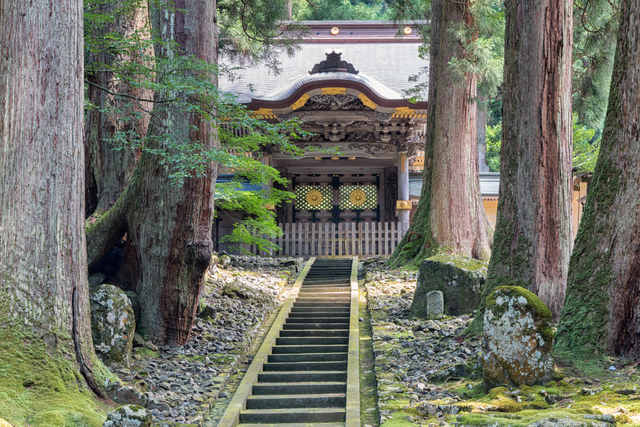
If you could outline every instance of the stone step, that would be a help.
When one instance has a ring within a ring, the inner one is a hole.
[[[349,329],[345,327],[344,329],[320,330],[315,329],[309,330],[284,330],[280,331],[280,337],[307,337],[311,336],[320,337],[349,337]]]
[[[351,293],[350,289],[342,288],[332,288],[336,290],[331,290],[331,288],[321,287],[314,289],[309,289],[301,290],[298,295],[299,296],[343,296],[350,297]]]
[[[263,372],[258,375],[258,382],[264,383],[277,382],[325,382],[346,381],[347,377],[347,371],[293,371],[291,372]]]
[[[302,353],[323,353],[348,352],[348,345],[344,344],[345,345],[339,344],[341,345],[301,345],[273,346],[272,350],[272,354]]]
[[[303,394],[316,394],[339,393],[346,393],[346,382],[340,381],[335,382],[297,382],[275,383],[257,383],[252,386],[253,395],[280,395]]]
[[[262,423],[257,424],[249,423],[245,423],[241,425],[244,427],[317,427],[315,426],[324,427],[345,427],[345,422],[331,423],[321,423],[317,422],[315,423],[270,423],[266,424]]]
[[[327,314],[332,313],[349,313],[352,311],[347,307],[318,307],[320,308],[312,307],[297,307],[293,306],[295,307],[291,307],[291,313],[304,313],[320,311]]]
[[[314,279],[306,282],[302,284],[301,289],[309,289],[318,287],[341,288],[349,287],[351,281],[347,279],[337,281],[333,280]]]
[[[315,362],[307,361],[295,362],[265,363],[263,366],[263,372],[302,371],[346,371],[347,367],[347,360],[343,361],[327,361]]]
[[[289,363],[302,362],[347,361],[348,353],[292,353],[288,354],[272,354],[268,356],[267,363]]]
[[[291,312],[287,318],[301,318],[328,317],[332,316],[341,317],[347,317],[351,313],[347,310],[342,309],[338,311],[329,311],[325,309],[320,309],[316,311]]]
[[[294,307],[332,307],[336,308],[338,307],[342,308],[346,307],[350,307],[350,302],[307,302],[305,301],[303,302],[298,301],[294,303]]]
[[[313,336],[309,337],[282,337],[276,338],[276,346],[282,346],[305,345],[323,345],[344,344],[348,344],[349,338],[347,337],[322,337]]]
[[[288,318],[286,324],[305,323],[349,323],[350,317],[329,317],[323,316],[325,317],[292,317]]]
[[[333,393],[331,394],[319,394],[287,395],[271,396],[267,395],[252,396],[247,399],[246,409],[268,409],[291,408],[313,408],[344,407],[346,404],[346,397],[345,393]]]
[[[240,412],[240,423],[286,423],[305,422],[309,423],[326,422],[337,422],[344,421],[346,412],[345,408],[285,408],[281,409],[253,409]]]
[[[339,297],[323,296],[300,296],[296,299],[296,303],[349,303],[351,297],[343,297],[337,296]]]
[[[293,330],[316,329],[339,329],[348,327],[348,322],[334,323],[325,323],[317,322],[309,323],[301,322],[299,323],[287,323],[283,325],[283,330]]]
[[[318,286],[311,286],[306,288],[302,288],[299,293],[299,295],[303,295],[321,293],[330,293],[339,294],[346,293],[350,294],[351,292],[350,288],[341,286],[340,287]]]

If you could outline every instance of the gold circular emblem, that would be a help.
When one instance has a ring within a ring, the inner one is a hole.
[[[412,33],[412,29],[409,27],[405,27],[403,31],[405,35],[410,35]]]
[[[311,206],[317,206],[321,204],[323,200],[323,197],[321,192],[315,189],[309,191],[306,195],[306,199],[307,203]]]
[[[350,200],[352,204],[356,206],[360,206],[364,204],[365,203],[367,198],[365,192],[360,189],[356,189],[351,192],[350,196]]]
[[[339,30],[338,27],[332,27],[330,31],[333,36],[334,34],[334,36],[339,34]]]

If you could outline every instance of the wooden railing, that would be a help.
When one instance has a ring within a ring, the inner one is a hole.
[[[273,241],[281,248],[270,256],[350,256],[356,255],[363,256],[391,255],[394,250],[408,229],[408,225],[403,227],[402,223],[390,223],[362,222],[358,224],[351,222],[337,224],[331,223],[295,223],[279,224],[284,234]],[[255,255],[259,252],[256,247],[245,248]],[[269,256],[266,252],[260,252],[261,256]]]

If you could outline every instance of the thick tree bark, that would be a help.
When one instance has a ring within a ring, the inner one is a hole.
[[[24,339],[21,357],[44,343],[50,356],[62,365],[70,363],[73,369],[81,372],[92,389],[101,394],[101,388],[93,376],[97,361],[93,349],[90,323],[84,224],[84,159],[82,149],[83,91],[83,59],[82,2],[5,0],[0,5],[0,153],[0,298],[0,343],[4,343],[10,334],[20,334]],[[34,373],[42,368],[33,366]],[[13,349],[3,348],[3,353]]]
[[[143,101],[138,103],[130,98],[120,97],[114,94],[124,94],[141,99],[152,99],[153,91],[149,89],[131,87],[127,80],[113,72],[102,70],[87,76],[89,102],[97,107],[89,112],[86,118],[85,129],[86,183],[86,216],[91,215],[95,211],[103,212],[112,207],[124,190],[140,157],[140,152],[131,147],[122,147],[110,140],[118,133],[128,133],[127,141],[133,142],[132,132],[142,137],[146,135],[149,123],[149,115],[145,112],[153,109],[152,103]],[[113,32],[129,37],[135,33],[150,36],[147,31],[149,23],[148,8],[141,5],[131,13],[123,14],[116,14],[114,22],[109,22],[100,28],[96,28],[93,37],[100,37]],[[143,57],[120,53],[114,55],[110,50],[106,50],[93,60],[112,66],[129,62],[143,62]],[[122,6],[118,2],[102,5],[112,12]],[[151,49],[144,54],[153,55]]]
[[[640,353],[640,217],[638,205],[640,198],[640,167],[638,163],[640,152],[640,43],[638,36],[640,21],[640,0],[622,0],[620,8],[621,19],[608,107],[599,156],[570,263],[566,299],[556,339],[556,349],[589,355],[606,353],[638,358]]]
[[[126,190],[112,209],[87,228],[91,265],[104,255],[104,250],[126,227],[130,245],[135,251],[135,260],[139,266],[139,281],[137,288],[141,305],[141,316],[138,326],[142,333],[157,343],[168,344],[183,344],[187,342],[212,252],[211,234],[213,215],[213,192],[217,169],[210,163],[204,177],[186,178],[181,188],[171,184],[168,166],[160,164],[160,157],[144,151]],[[164,44],[156,46],[156,53],[165,58],[179,55],[192,56],[210,63],[217,63],[215,1],[181,0],[153,10],[153,25],[165,41],[173,41],[177,45]],[[159,137],[169,132],[182,142],[200,144],[206,149],[215,146],[217,137],[210,123],[197,113],[191,112],[179,104],[167,104],[164,109],[155,111],[149,132]],[[156,138],[162,145],[166,138]]]
[[[445,0],[433,0],[432,5],[429,92],[428,98],[429,104],[425,150],[425,163],[422,194],[408,233],[396,249],[391,259],[391,265],[399,265],[409,262],[416,264],[425,258],[440,251],[454,253],[474,258],[488,260],[491,248],[491,233],[482,203],[479,188],[477,138],[477,105],[473,100],[477,94],[477,77],[466,73],[462,82],[456,80],[448,66],[453,57],[462,58],[467,54],[460,42],[454,39],[451,29],[463,23],[473,26],[473,17],[468,13],[469,5]]]
[[[505,2],[506,12],[505,56],[503,94],[503,130],[501,154],[501,173],[497,221],[484,296],[489,295],[497,286],[512,285],[524,287],[537,294],[550,309],[557,322],[563,305],[568,264],[572,246],[571,215],[571,162],[572,140],[571,91],[572,25],[572,0],[544,0],[533,2],[509,0]],[[477,315],[474,325],[482,321],[482,315]]]

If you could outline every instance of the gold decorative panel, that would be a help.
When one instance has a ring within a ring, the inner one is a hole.
[[[362,101],[364,105],[372,109],[376,109],[377,105],[364,94],[362,93],[361,92],[358,96],[361,101]]]
[[[304,106],[307,101],[310,98],[308,94],[305,93],[305,94],[300,97],[296,102],[291,105],[292,110],[296,110]]]
[[[305,185],[296,187],[295,192],[296,198],[295,203],[296,209],[313,210],[327,210],[332,208],[332,187],[324,186],[303,186]]]
[[[412,208],[412,204],[411,201],[403,200],[398,200],[396,204],[396,209],[399,210],[409,210]]]
[[[332,87],[329,87],[325,88],[321,88],[321,94],[324,95],[342,95],[346,94],[346,88]]]
[[[373,185],[353,185],[351,186],[341,186],[339,191],[340,195],[340,209],[375,209],[377,205],[377,188]]]

